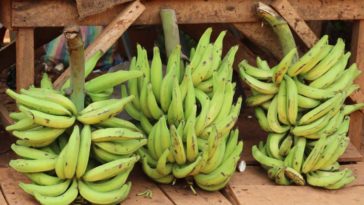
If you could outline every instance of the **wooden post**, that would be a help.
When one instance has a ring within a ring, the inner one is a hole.
[[[356,63],[358,67],[361,71],[364,71],[364,20],[359,20],[354,23],[352,35],[352,43],[351,47],[352,57],[352,63]],[[349,134],[351,139],[352,144],[358,149],[360,149],[363,128],[364,118],[363,112],[357,111],[351,114]],[[364,76],[363,72],[355,81],[360,87],[361,92],[357,92],[351,97],[354,101],[359,102],[363,102]]]
[[[34,82],[34,29],[32,28],[19,28],[17,32],[16,47],[16,87],[18,91],[22,88],[26,88],[33,84]]]
[[[289,0],[277,0],[272,3],[272,5],[288,23],[291,27],[297,34],[302,40],[308,48],[312,47],[314,44],[318,39],[315,34],[306,23],[304,20],[297,12],[288,1]]]
[[[127,7],[110,23],[94,41],[86,48],[85,53],[85,60],[89,59],[92,55],[100,50],[104,53],[114,44],[127,29],[142,13],[145,9],[144,5],[139,2],[140,1],[135,1]],[[64,71],[61,75],[54,83],[54,88],[60,88],[69,77],[70,75],[70,68]]]

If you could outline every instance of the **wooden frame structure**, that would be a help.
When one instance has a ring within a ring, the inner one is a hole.
[[[126,10],[127,5],[116,6],[101,13],[83,18],[79,18],[76,3],[71,0],[1,0],[0,5],[0,22],[9,28],[17,30],[16,55],[17,79],[17,89],[28,87],[34,82],[34,28],[41,27],[60,27],[73,24],[86,25],[107,25],[118,17],[122,11]],[[151,0],[145,1],[141,0],[144,12],[139,16],[131,15],[132,22],[125,22],[122,18],[115,22],[123,32],[130,24],[139,25],[160,24],[159,9],[164,8],[171,8],[176,10],[178,24],[223,23],[233,23],[237,29],[248,36],[258,34],[257,43],[261,40],[271,42],[271,46],[278,50],[279,45],[275,44],[270,35],[271,31],[261,30],[260,21],[255,15],[256,1],[250,0]],[[311,46],[316,41],[317,37],[307,24],[307,21],[342,20],[355,20],[353,29],[351,50],[352,54],[352,61],[357,63],[359,68],[364,69],[364,6],[363,1],[355,0],[327,0],[323,1],[311,0],[262,0],[262,2],[272,5],[287,21],[291,27],[307,46]],[[236,204],[240,205],[249,203],[258,204],[270,204],[284,188],[280,186],[272,186],[269,181],[258,177],[259,171],[256,167],[248,166],[246,173],[236,174],[227,188],[223,192],[224,196],[219,192],[213,194],[203,192],[198,196],[184,197],[188,194],[185,190],[163,185],[157,185],[138,177],[133,178],[135,188],[131,195],[132,196],[148,188],[154,191],[156,198],[151,201],[144,199],[129,198],[127,204],[139,204],[145,202],[149,204],[184,204],[188,203],[209,204]],[[20,191],[16,186],[15,181],[24,179],[13,171],[6,169],[0,169],[1,176],[0,187],[4,196],[0,195],[0,204],[15,204],[19,203],[35,204],[34,200]],[[363,111],[357,111],[351,115],[351,121],[349,134],[351,139],[351,145],[342,161],[359,161],[363,158],[358,151],[361,145],[361,138],[363,130],[364,116]],[[301,193],[296,200],[297,204],[305,204],[308,194],[312,194],[317,197],[333,197],[331,201],[341,205],[339,195],[321,190],[312,191],[310,187],[304,187],[305,192]],[[339,192],[348,196],[346,202],[350,203],[361,197],[360,193],[364,190],[364,175],[357,173],[359,177],[353,188]],[[254,127],[247,117],[247,122],[237,122],[241,130],[257,129],[257,125]],[[245,143],[247,148],[243,155],[248,164],[253,161],[250,154],[246,154],[253,143],[249,138]],[[364,96],[362,92],[357,92],[350,97],[355,102],[364,102]],[[356,172],[364,172],[364,163],[359,163],[355,165],[348,165]],[[356,82],[364,92],[364,75],[360,75]],[[3,121],[9,120],[5,111],[0,106],[0,114]],[[286,204],[291,202],[283,196],[277,204]],[[267,195],[259,201],[253,197],[259,194]],[[90,49],[88,56],[96,49],[107,49],[105,43],[103,47]],[[296,194],[300,188],[293,187]],[[244,118],[253,113],[244,113]],[[259,189],[262,193],[253,192]],[[115,38],[119,33],[110,38]]]
[[[0,4],[0,21],[7,27],[17,30],[17,41],[16,45],[17,55],[16,59],[17,71],[17,88],[27,87],[33,83],[34,73],[34,45],[33,40],[35,27],[60,27],[71,24],[88,25],[106,25],[114,19],[127,6],[123,5],[116,6],[104,12],[95,15],[80,19],[77,12],[77,6],[73,1],[69,0],[59,1],[61,0],[3,0]],[[310,46],[317,38],[305,22],[308,20],[355,20],[355,27],[353,31],[352,51],[353,55],[352,59],[357,63],[359,68],[364,69],[364,7],[362,1],[352,0],[345,1],[337,0],[318,1],[314,0],[262,0],[263,3],[271,4],[288,22],[293,29],[303,41],[306,45]],[[255,16],[255,12],[256,1],[247,0],[243,1],[234,0],[220,1],[190,0],[185,1],[181,0],[172,1],[170,0],[154,0],[150,1],[141,1],[145,7],[145,11],[141,15],[133,24],[139,25],[154,24],[160,23],[159,12],[160,8],[171,8],[175,10],[177,15],[177,21],[181,24],[214,23],[234,23],[238,29],[244,30],[244,24],[252,26],[256,29],[260,29],[256,25],[261,21]],[[363,124],[363,113],[357,112],[352,115],[350,130],[350,135],[354,146],[359,150],[361,142],[361,135]],[[364,102],[364,96],[362,92],[358,92],[351,96],[353,101],[358,102]],[[357,82],[364,91],[364,75],[360,75]]]

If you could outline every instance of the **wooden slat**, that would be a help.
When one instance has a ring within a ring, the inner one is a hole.
[[[22,88],[26,88],[34,83],[34,29],[32,28],[19,28],[17,33],[16,48],[16,86],[18,91]]]
[[[358,68],[364,71],[364,20],[360,20],[362,21],[355,21],[354,24],[352,34],[351,50],[352,54],[351,62],[354,63],[354,62],[357,64]],[[364,102],[364,96],[363,92],[364,88],[364,76],[362,73],[355,81],[360,87],[361,88],[359,92],[354,93],[351,97],[355,102]]]
[[[135,205],[162,205],[160,204],[167,205],[173,205],[172,201],[164,194],[158,186],[144,175],[141,171],[141,167],[137,166],[138,167],[135,167],[131,176],[130,179],[132,182],[132,188],[130,193],[128,197],[122,204]],[[152,198],[146,198],[142,196],[137,196],[138,193],[141,193],[148,189],[151,190],[153,194]]]
[[[351,143],[353,144],[356,149],[360,150],[361,146],[361,143],[363,135],[363,130],[364,116],[362,112],[358,111],[356,111],[350,115],[350,121],[349,134]]]
[[[196,188],[197,194],[198,195],[194,195],[190,188],[182,185],[173,185],[175,186],[167,185],[160,185],[160,187],[164,192],[174,203],[176,205],[196,204],[201,205],[231,205],[231,203],[219,192],[207,192]]]
[[[162,0],[144,1],[147,8],[145,13],[136,21],[136,24],[155,24],[160,23],[159,12],[160,8],[170,8],[177,11],[177,21],[182,24],[191,23],[214,23],[237,22],[253,22],[258,20],[255,15],[254,10],[256,1],[241,1],[237,0],[217,1],[191,0],[188,2],[181,0],[172,1]],[[117,16],[124,6],[123,5],[117,6],[103,13],[88,17],[80,21],[78,18],[77,8],[71,0],[60,1],[34,0],[18,0],[13,1],[12,24],[15,27],[63,26],[72,24],[87,25],[107,25],[113,18]],[[329,0],[325,1],[307,0],[292,0],[290,2],[299,15],[305,20],[327,20],[340,19],[344,20],[355,19],[364,19],[364,6],[361,1],[355,0]],[[272,0],[264,0],[261,2],[270,3]]]
[[[80,18],[84,18],[88,16],[104,12],[104,11],[113,7],[120,4],[125,3],[133,0],[111,0],[107,1],[101,0],[76,0],[78,13],[80,17]]]
[[[11,0],[4,0],[0,1],[0,21],[6,28],[11,29]]]
[[[307,47],[311,48],[318,39],[316,35],[315,34],[306,23],[303,18],[302,18],[288,1],[289,0],[277,0],[272,3],[272,5],[278,12],[287,22],[290,26],[297,34],[300,37]]]
[[[0,192],[1,190],[0,195],[0,204],[3,205],[8,205],[8,204],[5,198],[2,193],[1,186],[0,188]]]
[[[23,175],[14,171],[13,169],[7,168],[1,168],[0,171],[0,182],[2,191],[9,205],[34,205],[38,204],[33,197],[26,193],[18,187],[18,182],[23,181],[29,182],[29,180]]]
[[[351,47],[352,57],[352,63],[355,62],[360,70],[364,72],[364,20],[359,21],[355,21],[353,29],[352,34],[352,43]],[[364,112],[356,112],[351,114],[350,127],[349,131],[352,142],[356,148],[360,149],[361,145],[363,129],[364,117]],[[364,102],[364,97],[363,93],[364,87],[364,76],[362,73],[355,81],[360,87],[359,91],[350,96],[353,101],[358,102]]]
[[[115,18],[87,48],[85,51],[85,58],[87,59],[95,53],[100,50],[105,53],[120,37],[126,30],[141,14],[145,8],[138,0],[132,3]],[[70,69],[68,69],[62,73],[62,74],[54,83],[55,88],[59,88],[69,77],[70,73]]]
[[[250,22],[246,23],[234,24],[235,27],[247,38],[255,44],[260,47],[264,50],[269,52],[272,53],[275,58],[280,59],[282,58],[283,54],[282,49],[277,38],[275,34],[269,26],[270,25],[266,25],[259,22],[253,22],[249,23]]]
[[[245,172],[235,174],[226,189],[226,191],[237,205],[246,205],[250,204],[259,205],[264,205],[268,204],[273,205],[289,205],[293,204],[297,205],[316,204],[332,204],[336,205],[349,204],[358,205],[364,203],[364,199],[361,194],[364,190],[364,164],[359,164],[357,165],[342,166],[344,167],[352,169],[354,173],[357,177],[356,181],[345,188],[337,191],[332,191],[305,186],[304,187],[292,186],[278,186],[268,179],[268,178],[262,169],[252,166],[248,166]]]

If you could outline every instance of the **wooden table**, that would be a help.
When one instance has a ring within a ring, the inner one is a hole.
[[[61,27],[72,24],[87,25],[106,25],[112,21],[127,5],[122,5],[114,7],[102,13],[87,17],[80,20],[78,16],[76,4],[71,0],[2,0],[0,3],[0,20],[6,27],[17,30],[17,40],[16,44],[17,60],[17,85],[18,89],[26,87],[34,83],[34,28],[39,27]],[[262,2],[270,4],[287,20],[291,27],[302,40],[309,46],[316,37],[309,38],[305,37],[303,30],[310,32],[310,28],[306,25],[305,21],[332,20],[355,20],[355,25],[353,30],[351,47],[352,55],[352,62],[356,62],[359,68],[364,69],[364,4],[362,0],[327,0],[323,1],[309,0],[262,0]],[[224,1],[212,0],[208,1],[204,0],[190,0],[186,1],[178,0],[151,0],[142,2],[146,8],[144,12],[134,23],[134,25],[147,25],[160,23],[159,12],[160,8],[171,8],[175,10],[177,15],[178,24],[222,23],[233,23],[241,30],[248,25],[257,29],[254,33],[261,33],[264,39],[264,31],[259,32],[259,28],[260,20],[256,18],[255,11],[256,1],[250,0],[228,0]],[[350,135],[353,148],[360,149],[363,126],[363,113],[359,111],[351,115]],[[358,92],[350,97],[355,102],[364,102],[364,96],[362,92]],[[356,81],[364,91],[364,75],[361,75]]]
[[[321,204],[340,205],[344,204],[349,205],[360,205],[364,203],[364,199],[362,195],[364,191],[364,167],[363,163],[352,165],[345,166],[351,169],[357,177],[355,182],[342,190],[332,191],[305,186],[304,187],[296,186],[278,186],[268,179],[262,168],[257,166],[248,166],[245,172],[241,173],[235,173],[232,179],[225,189],[217,192],[206,192],[196,188],[197,195],[194,195],[190,189],[181,183],[174,186],[170,185],[158,185],[150,180],[143,173],[136,171],[140,167],[136,167],[129,179],[132,181],[132,188],[128,198],[121,204],[130,205],[139,205],[143,204],[154,205],[183,205],[187,204],[210,205],[268,205],[292,205]],[[25,176],[14,171],[13,169],[5,167],[0,168],[0,205],[15,205],[19,204],[34,205],[38,204],[33,197],[23,191],[18,185],[19,181],[26,182],[30,182]],[[138,196],[138,194],[148,189],[153,193],[153,198],[146,198],[142,196]]]

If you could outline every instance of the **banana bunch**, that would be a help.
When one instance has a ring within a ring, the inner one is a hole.
[[[10,117],[16,122],[5,129],[19,139],[11,147],[14,152],[22,158],[9,161],[9,165],[17,171],[25,174],[33,183],[22,183],[18,184],[24,191],[32,195],[42,204],[70,204],[80,195],[86,200],[94,204],[113,204],[121,202],[127,197],[131,187],[131,183],[126,181],[135,163],[141,158],[135,154],[138,149],[148,143],[143,132],[131,122],[115,117],[125,106],[133,100],[135,96],[130,96],[120,99],[109,99],[93,102],[78,113],[73,102],[59,91],[53,89],[52,82],[45,74],[41,81],[41,88],[32,87],[26,90],[22,89],[19,94],[8,89],[7,94],[16,100],[20,112],[10,113]],[[105,89],[109,89],[131,78],[135,78],[142,75],[140,71],[133,72],[123,71],[119,73],[113,73],[112,78],[108,73],[86,83],[86,91],[98,93]],[[105,76],[113,81],[104,86],[105,82]],[[99,80],[104,78],[103,83]]]
[[[170,55],[164,70],[158,47],[154,47],[152,60],[150,64],[149,63],[146,50],[139,45],[137,47],[137,56],[132,59],[130,67],[130,71],[143,71],[144,77],[129,80],[127,86],[122,85],[122,96],[125,97],[129,95],[135,96],[132,102],[125,107],[128,114],[133,118],[140,121],[145,132],[149,133],[151,129],[153,122],[157,121],[164,115],[168,116],[168,123],[178,125],[182,119],[187,119],[191,112],[193,105],[196,104],[196,98],[198,94],[201,100],[206,101],[206,97],[210,97],[211,111],[207,114],[209,105],[206,105],[204,110],[208,116],[207,125],[215,121],[225,99],[231,102],[234,94],[232,91],[236,85],[231,83],[232,75],[233,71],[232,66],[238,47],[236,46],[232,47],[223,59],[221,59],[222,53],[223,41],[226,31],[221,32],[214,43],[210,43],[210,38],[212,31],[210,27],[203,34],[196,48],[191,51],[190,61],[186,66],[181,59],[181,47],[177,46]],[[219,117],[222,118],[228,111],[228,107]],[[198,132],[203,129],[202,124]],[[215,86],[220,88],[214,91]]]
[[[126,98],[130,95],[135,96],[131,103],[125,104],[125,109],[132,118],[139,121],[142,129],[148,135],[146,146],[139,149],[138,152],[141,157],[143,170],[149,177],[158,182],[167,184],[182,178],[187,179],[189,183],[193,183],[190,179],[194,180],[197,185],[203,189],[210,191],[222,189],[228,182],[235,170],[243,146],[242,142],[238,142],[238,130],[232,131],[239,114],[242,102],[240,97],[234,105],[235,84],[232,80],[232,67],[237,50],[236,46],[231,48],[223,59],[221,58],[223,42],[225,32],[221,32],[214,43],[210,43],[211,27],[203,33],[196,48],[191,50],[191,56],[186,66],[181,59],[181,47],[177,46],[168,58],[166,67],[164,71],[158,47],[154,48],[151,64],[149,64],[147,53],[141,46],[137,45],[137,56],[131,60],[130,71],[142,71],[145,75],[141,78],[128,80],[128,85],[121,85],[122,98]]]
[[[253,157],[267,170],[269,178],[281,185],[288,185],[292,183],[303,186],[306,182],[310,185],[331,189],[339,189],[352,182],[355,178],[350,170],[339,170],[340,166],[337,161],[345,151],[350,141],[347,136],[350,120],[349,114],[364,107],[364,103],[349,105],[344,104],[345,99],[360,87],[352,82],[361,74],[355,63],[347,68],[350,52],[345,53],[345,44],[342,39],[338,39],[335,45],[328,45],[328,36],[323,36],[311,49],[296,62],[291,62],[296,52],[294,48],[271,70],[266,62],[257,57],[257,67],[250,65],[244,60],[239,65],[241,78],[250,86],[253,94],[247,98],[247,104],[254,107],[256,117],[261,128],[268,133],[267,141],[254,146],[252,150]]]
[[[162,117],[153,127],[151,132],[148,137],[148,142],[146,148],[141,148],[138,152],[142,159],[142,166],[145,173],[156,182],[167,184],[171,183],[178,179],[186,178],[191,185],[193,180],[201,188],[208,191],[215,191],[224,188],[229,181],[232,175],[235,171],[236,166],[243,148],[242,141],[238,142],[238,129],[223,135],[218,135],[218,131],[215,126],[207,140],[197,137],[194,129],[195,123],[195,119],[189,119],[186,123],[182,122],[177,128],[173,125],[168,128],[165,117]]]

